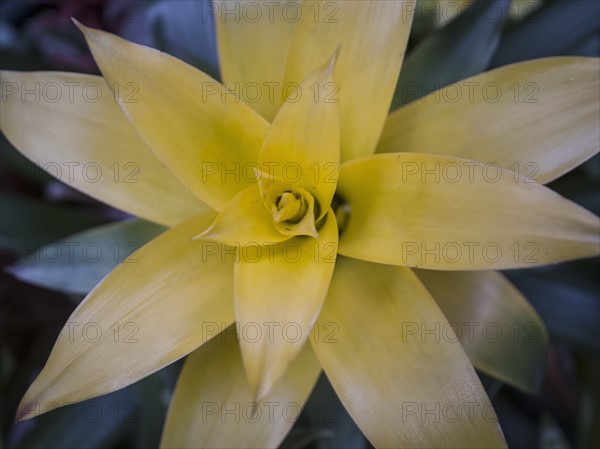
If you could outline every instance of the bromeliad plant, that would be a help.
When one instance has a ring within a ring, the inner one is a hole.
[[[547,336],[536,314],[501,274],[490,270],[533,266],[598,255],[598,218],[543,186],[598,152],[598,61],[584,58],[558,58],[514,64],[464,81],[465,95],[449,103],[440,91],[387,115],[410,29],[412,1],[335,2],[336,18],[315,14],[324,4],[305,1],[297,24],[265,9],[263,19],[254,22],[216,16],[223,79],[228,86],[258,85],[263,94],[249,105],[205,74],[165,54],[80,25],[104,78],[66,73],[3,72],[2,131],[15,146],[42,167],[56,161],[113,167],[136,162],[137,182],[116,182],[112,176],[73,176],[69,181],[84,192],[138,216],[171,227],[107,276],[75,310],[41,373],[28,390],[19,409],[19,419],[31,418],[51,408],[105,394],[130,384],[189,354],[174,394],[162,439],[164,447],[277,447],[292,424],[288,406],[304,404],[322,368],[354,420],[376,447],[501,447],[505,445],[495,414],[471,364],[526,391],[535,386]],[[483,346],[461,335],[449,322],[483,323],[486,319],[503,324],[525,319],[538,327],[534,344]],[[525,82],[536,83],[537,103],[516,102],[508,87]],[[491,102],[480,89],[496,85],[505,93]],[[93,336],[70,330],[91,323],[102,332]],[[66,94],[49,102],[48,85]],[[528,167],[538,168],[537,179],[530,178]],[[44,95],[22,94],[34,88]]]

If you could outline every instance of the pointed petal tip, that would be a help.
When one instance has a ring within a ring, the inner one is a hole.
[[[274,383],[273,379],[268,370],[265,366],[258,370],[249,369],[249,367],[245,362],[243,363],[248,387],[250,391],[253,403],[258,404],[266,398],[271,391]]]
[[[197,235],[190,237],[190,241],[210,241],[222,243],[228,245],[234,246],[239,242],[234,238],[227,234],[227,232],[223,232],[223,229],[213,223],[209,228]]]
[[[95,28],[89,27],[83,24],[73,17],[71,17],[72,22],[77,26],[84,36],[87,41],[91,38],[97,38],[101,36],[104,32]],[[109,34],[111,33],[106,33]]]
[[[316,239],[319,238],[319,232],[317,231],[315,223],[313,219],[311,222],[307,223],[307,226],[302,227],[304,228],[303,230],[306,234],[307,235]]]
[[[200,239],[215,237],[213,236],[215,235],[211,236],[212,227],[206,230],[201,233],[191,237],[190,240],[193,241],[202,240]]]
[[[213,232],[215,227],[216,222],[217,224],[217,218],[219,217],[216,217],[209,226],[205,230],[198,234],[190,238],[191,241],[195,241],[203,239],[216,239],[218,236],[218,231],[217,233]]]
[[[74,17],[70,17],[71,21],[76,25],[81,32],[85,34],[88,29],[87,27],[80,22]]]
[[[263,377],[259,385],[255,390],[254,397],[254,404],[258,404],[262,401],[268,396],[272,389],[273,383],[269,381],[264,377]]]
[[[22,399],[17,408],[15,417],[14,422],[16,423],[28,420],[36,417],[40,415],[41,405],[44,405],[36,398],[30,398],[29,389]]]
[[[28,420],[36,416],[35,415],[32,411],[29,411],[28,413],[26,405],[24,409],[22,409],[20,405],[19,408],[15,417],[14,422],[15,424],[24,421]]]
[[[319,237],[319,233],[316,228],[315,224],[313,221],[312,225],[305,230],[306,235],[315,239],[318,239]]]
[[[97,36],[96,29],[88,27],[84,25],[76,19],[73,17],[71,17],[71,20],[77,27],[83,35],[89,46],[89,40],[92,38]]]
[[[81,32],[87,35],[88,34],[92,34],[97,31],[102,31],[95,28],[89,27],[85,25],[78,20],[74,17],[70,17],[71,21],[78,27]]]
[[[328,74],[332,74],[338,61],[341,49],[341,44],[339,44],[334,51],[331,56],[329,60],[327,70]]]
[[[35,418],[67,404],[62,396],[56,394],[56,391],[52,391],[52,383],[48,381],[44,374],[44,368],[37,375],[33,382],[29,386],[22,398],[16,410],[15,417],[15,423]]]
[[[257,415],[258,407],[258,400],[256,400],[252,403],[251,408],[250,415],[250,419],[254,419]]]

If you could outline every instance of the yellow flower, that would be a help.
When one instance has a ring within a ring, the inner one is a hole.
[[[104,78],[77,74],[3,72],[1,130],[23,153],[42,166],[93,163],[106,169],[135,162],[137,182],[115,182],[112,176],[94,177],[78,170],[69,183],[114,206],[171,228],[135,253],[129,263],[122,263],[87,296],[70,318],[47,363],[22,400],[20,419],[36,416],[49,408],[105,394],[130,384],[190,353],[177,385],[162,439],[164,447],[277,447],[323,369],[353,419],[376,447],[500,447],[505,445],[495,414],[470,362],[482,370],[526,390],[534,387],[547,337],[536,313],[500,273],[488,270],[524,267],[598,255],[598,218],[532,179],[550,182],[598,152],[598,61],[584,58],[558,58],[521,63],[474,77],[387,115],[412,21],[413,1],[336,2],[227,2],[229,10],[215,11],[223,80],[237,95],[199,71],[166,54],[128,42],[104,32],[81,27]],[[455,323],[483,324],[487,318],[502,330],[510,323],[537,325],[535,344],[475,341]],[[535,102],[516,101],[511,87],[529,81],[537,86]],[[239,20],[250,5],[262,13],[257,20]],[[96,333],[72,332],[92,325]]]

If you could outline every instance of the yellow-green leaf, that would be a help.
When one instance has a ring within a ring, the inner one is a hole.
[[[207,210],[207,206],[200,201],[169,172],[139,138],[121,111],[113,94],[102,77],[56,72],[23,72],[1,71],[0,76],[2,87],[0,107],[0,129],[17,149],[36,164],[66,184],[115,207],[140,217],[168,226]],[[134,101],[138,98],[134,92],[135,84],[120,84],[117,90]]]
[[[280,381],[275,384],[270,394],[257,404],[245,375],[235,328],[230,327],[189,356],[180,375],[171,404],[160,447],[169,448],[277,448],[297,418],[320,373],[320,367],[310,346],[306,344]]]
[[[328,295],[319,318],[319,339],[310,340],[325,372],[345,407],[373,445],[380,448],[455,447],[467,448],[506,447],[493,408],[477,376],[452,329],[430,295],[409,268],[375,264],[341,257],[338,261]],[[335,330],[326,332],[325,325]]]
[[[294,99],[288,98],[275,118],[260,150],[259,161],[262,171],[268,176],[261,176],[258,183],[267,183],[272,177],[306,190],[312,194],[316,200],[317,220],[324,216],[328,210],[336,188],[339,169],[340,151],[340,132],[338,99],[327,99],[327,89],[336,86],[332,77],[337,55],[337,50],[326,64],[309,74],[296,92]]]
[[[502,169],[497,165],[438,155],[410,153],[392,153],[372,156],[344,164],[340,170],[339,193],[350,205],[350,217],[340,239],[340,254],[375,262],[444,270],[475,270],[527,267],[598,255],[600,248],[600,222],[597,216],[536,182],[520,177],[514,172]]]
[[[333,213],[329,213],[319,231],[319,238],[295,237],[282,243],[265,247],[239,248],[234,273],[234,287],[236,320],[240,328],[240,344],[247,376],[254,396],[259,399],[264,398],[282,375],[307,339],[324,300],[336,260],[338,232]]]
[[[300,9],[298,0],[258,2],[250,0],[236,0],[224,2],[213,2],[221,73],[226,87],[234,92],[243,100],[268,120],[272,120],[282,102],[283,82],[285,59],[290,43],[296,15]]]
[[[540,385],[545,369],[548,335],[544,324],[538,314],[517,289],[500,272],[446,272],[427,270],[416,270],[416,274],[434,298],[453,328],[467,354],[476,368],[486,373],[527,392],[535,392]]]
[[[518,173],[522,176],[544,183],[554,180],[596,154],[600,146],[599,122],[600,118],[600,67],[598,58],[556,57],[519,63],[497,69],[465,80],[440,90],[393,112],[387,120],[377,152],[415,152],[443,154],[499,164]]]
[[[213,208],[219,210],[240,191],[254,181],[252,168],[255,164],[260,147],[268,128],[268,123],[259,115],[216,81],[200,71],[169,55],[156,50],[129,42],[111,34],[79,25],[85,35],[93,55],[109,85],[122,86],[117,93],[119,104],[144,141],[163,163],[194,193]],[[133,86],[137,101],[128,101],[128,94],[123,87],[127,84]]]
[[[84,300],[73,313],[63,329],[43,370],[28,390],[19,407],[19,419],[31,418],[59,406],[108,393],[126,386],[152,373],[189,353],[217,334],[215,330],[222,323],[228,325],[234,320],[232,283],[233,275],[233,261],[223,259],[218,247],[190,241],[190,237],[200,229],[205,229],[214,218],[214,213],[207,213],[186,221],[170,229],[131,255],[99,284]]]
[[[339,46],[340,54],[334,75],[336,85],[326,88],[327,98],[340,100],[341,142],[341,161],[347,160],[373,153],[386,119],[405,51],[414,9],[414,0],[372,0],[368,1],[302,1],[302,13],[294,31],[285,69],[285,86],[300,83],[317,67],[324,63]],[[305,96],[314,92],[303,92]]]

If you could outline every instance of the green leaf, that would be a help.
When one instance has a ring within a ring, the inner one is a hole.
[[[0,246],[2,250],[16,253],[20,255],[30,254],[45,244],[82,230],[105,223],[109,220],[100,212],[91,209],[60,204],[52,204],[24,195],[1,192],[0,197]]]
[[[135,448],[158,447],[161,430],[166,414],[168,399],[173,389],[178,369],[176,363],[161,370],[133,385],[113,393],[60,408],[27,421],[14,424],[13,432],[18,440],[12,447],[19,449],[45,449],[49,448],[64,449],[78,448],[83,449],[95,449],[117,447],[118,443],[126,439],[135,442]]]
[[[137,424],[134,434],[135,447],[140,448],[145,448],[158,447],[163,429],[170,401],[181,366],[181,362],[175,362],[139,382],[134,384],[138,403],[141,405],[137,411],[139,419],[135,420]]]
[[[477,371],[478,376],[489,398],[493,401],[497,396],[504,384],[499,380],[484,373]]]
[[[22,281],[68,293],[83,294],[87,293],[114,268],[133,252],[165,230],[162,226],[143,220],[133,220],[114,223],[98,227],[75,234],[41,248],[33,254],[23,259],[16,265],[10,268],[10,272]]]
[[[577,346],[581,349],[596,351],[600,350],[600,329],[597,325],[600,321],[600,311],[598,293],[598,286],[596,278],[600,263],[596,260],[581,261],[534,270],[507,272],[505,273],[525,295],[545,322],[549,333],[552,340],[564,342]]]
[[[494,409],[498,415],[499,420],[499,424],[505,436],[509,448],[534,448],[538,447],[539,441],[538,422],[537,417],[531,409],[537,405],[533,398],[529,395],[527,401],[516,401],[514,397],[508,394],[499,394],[497,398],[493,401]],[[530,405],[529,409],[525,404]]]
[[[303,428],[293,428],[279,447],[279,449],[302,449],[310,447],[309,445],[322,438],[328,438],[332,436],[330,432],[326,430],[315,428],[301,429]]]
[[[600,214],[600,195],[597,194],[600,190],[600,180],[594,170],[598,170],[600,159],[596,156],[573,171],[568,173],[552,182],[549,187],[561,195],[581,205],[595,214]]]
[[[417,275],[432,295],[450,323],[453,323],[459,339],[475,368],[525,392],[536,393],[543,379],[547,354],[548,336],[544,323],[523,295],[503,276],[499,272],[493,271],[486,272],[415,270]]]
[[[540,9],[533,13],[523,21],[505,32],[491,63],[491,68],[497,67],[521,61],[544,57],[569,55],[578,56],[599,56],[600,24],[600,2],[593,0],[558,0],[545,2]]]
[[[446,26],[431,33],[418,44],[407,57],[402,69],[392,103],[392,109],[417,99],[426,94],[468,77],[481,73],[486,69],[500,41],[501,28],[508,16],[510,0],[478,0],[455,20]]]
[[[435,28],[437,15],[436,12],[437,0],[432,1],[428,0],[423,0],[416,2],[413,21],[410,32],[410,37],[411,41],[418,41],[422,39]]]
[[[600,384],[597,382],[600,377],[600,358],[596,355],[591,357],[577,356],[579,392],[579,411],[577,421],[577,439],[578,447],[583,448],[600,446],[600,426],[597,425],[600,420]]]
[[[210,0],[200,0],[185,2],[179,2],[175,9],[171,0],[158,0],[151,5],[147,13],[147,20],[153,32],[157,48],[179,58],[200,69],[214,78],[219,79],[219,74],[215,32],[213,19],[216,14],[213,9]],[[215,5],[217,9],[222,5]]]
[[[44,172],[41,168],[30,161],[26,158],[13,147],[2,133],[0,136],[0,176],[10,173],[17,175],[29,181],[32,181],[41,184],[43,184],[53,179],[48,173]]]
[[[113,447],[122,439],[127,430],[127,426],[132,427],[136,421],[135,413],[139,407],[133,392],[133,386],[112,394],[89,400],[51,411],[34,419],[30,422],[22,422],[14,425],[13,433],[26,435],[12,447],[19,449],[71,449],[76,447],[82,449],[91,449]]]
[[[359,429],[343,406],[325,375],[322,375],[316,385],[311,396],[307,402],[304,409],[309,422],[314,426],[321,430],[323,436],[317,440],[314,446],[318,449],[335,449],[339,448],[352,449],[361,449],[367,446],[367,440]]]
[[[560,426],[552,416],[548,413],[543,413],[541,416],[539,446],[542,449],[567,449],[571,447],[565,435]]]

